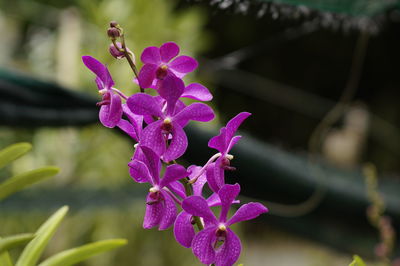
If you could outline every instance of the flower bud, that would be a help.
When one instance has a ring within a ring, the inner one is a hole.
[[[114,21],[111,21],[110,23],[110,27],[114,28],[118,26],[118,22]]]
[[[111,27],[109,29],[108,27],[107,34],[111,39],[115,39],[119,37],[120,36],[120,32],[117,28]]]
[[[125,55],[122,51],[118,50],[121,49],[122,49],[122,44],[120,42],[116,42],[117,47],[120,48],[118,49],[114,46],[114,45],[112,42],[109,47],[109,51],[112,56],[117,59],[121,59],[125,57]],[[132,60],[135,65],[135,57],[133,53],[127,48],[128,53],[132,56]]]

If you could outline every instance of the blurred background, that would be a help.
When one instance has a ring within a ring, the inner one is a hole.
[[[81,55],[91,55],[107,64],[118,88],[127,94],[138,91],[126,60],[116,60],[108,54],[109,39],[106,34],[109,22],[116,19],[124,29],[128,47],[135,53],[138,65],[141,51],[148,46],[158,46],[169,40],[179,44],[182,54],[196,57],[200,64],[198,70],[185,78],[185,82],[199,82],[207,86],[215,96],[211,104],[218,116],[211,124],[192,123],[188,129],[190,147],[182,162],[203,165],[212,151],[207,146],[208,139],[217,133],[218,128],[242,110],[254,114],[240,127],[244,138],[233,152],[235,159],[231,162],[238,170],[228,175],[229,183],[240,182],[244,196],[241,201],[262,200],[270,209],[270,214],[236,227],[244,245],[239,263],[246,265],[349,265],[352,254],[359,254],[372,265],[379,264],[382,253],[377,246],[381,239],[382,227],[374,225],[367,216],[367,209],[372,203],[366,180],[377,178],[387,214],[395,231],[400,230],[400,114],[399,110],[400,64],[400,1],[371,0],[343,1],[256,1],[212,0],[208,1],[164,0],[96,0],[90,1],[0,0],[0,112],[0,148],[22,140],[33,143],[33,151],[0,173],[0,179],[44,165],[56,165],[62,169],[57,177],[19,193],[0,203],[0,236],[33,231],[57,208],[66,204],[71,207],[71,213],[45,253],[48,254],[91,241],[114,237],[128,238],[130,244],[115,251],[100,255],[80,265],[200,265],[190,252],[175,242],[171,231],[143,230],[142,224],[146,186],[135,184],[129,176],[127,164],[133,152],[133,142],[116,129],[106,129],[98,122],[96,102],[98,97],[92,74],[81,62]],[[394,240],[390,260],[400,256],[398,241]]]

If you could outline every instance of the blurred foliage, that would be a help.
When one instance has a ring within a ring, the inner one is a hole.
[[[366,266],[366,264],[364,262],[358,255],[354,255],[353,257],[353,261],[348,265],[350,266]]]

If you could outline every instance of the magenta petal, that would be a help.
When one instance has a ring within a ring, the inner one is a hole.
[[[162,98],[166,100],[167,104],[167,114],[169,115],[173,115],[173,114],[177,100],[179,99],[183,92],[185,87],[183,81],[180,79],[171,74],[172,75],[168,75],[163,79],[165,80],[160,81],[157,90],[159,94]]]
[[[169,62],[170,60],[179,54],[179,47],[176,43],[172,42],[168,42],[161,45],[161,46],[159,50],[160,52],[161,57],[161,61],[165,63]]]
[[[187,197],[186,196],[186,192],[184,187],[182,183],[178,182],[172,182],[168,184],[167,187],[169,189],[174,193],[180,197],[183,198]]]
[[[177,209],[174,201],[168,193],[169,192],[163,191],[165,190],[160,190],[160,193],[163,195],[164,199],[164,210],[162,218],[160,223],[159,230],[164,230],[169,228],[174,222],[176,218],[177,214]]]
[[[102,124],[106,127],[112,128],[116,126],[120,121],[122,117],[123,110],[122,109],[120,96],[112,94],[111,97],[111,102],[109,105],[105,105],[101,106],[99,114],[99,118]]]
[[[103,88],[111,88],[114,84],[114,83],[110,74],[106,66],[94,58],[90,56],[82,56],[82,60],[85,65],[98,77],[103,84]]]
[[[238,259],[240,255],[241,251],[241,244],[240,240],[234,232],[229,228],[227,230],[226,237],[224,243],[216,253],[215,260],[215,265],[218,266],[232,266]]]
[[[136,141],[138,141],[138,136],[134,127],[130,122],[124,119],[121,119],[117,125],[120,129],[130,136],[130,137]]]
[[[137,137],[136,140],[139,141],[139,137],[141,133],[143,124],[143,116],[132,113],[130,109],[127,105],[128,104],[123,104],[122,107],[124,113],[131,123],[133,127],[135,133]]]
[[[210,197],[208,197],[206,201],[207,201],[208,205],[208,206],[212,207],[216,206],[220,206],[221,205],[221,201],[217,193],[213,193]]]
[[[188,174],[185,168],[182,166],[178,164],[172,164],[174,165],[170,165],[166,168],[164,176],[161,180],[160,185],[161,188],[164,187],[173,182],[181,179],[186,177]]]
[[[160,52],[158,47],[151,46],[144,49],[141,55],[141,61],[146,64],[152,64],[159,65],[161,62]]]
[[[227,134],[226,132],[226,137],[229,142],[232,137],[233,137],[238,128],[241,124],[247,117],[251,115],[251,113],[245,112],[241,112],[229,121],[226,126]]]
[[[230,153],[229,152],[232,148],[241,138],[241,136],[234,136],[230,141],[226,149],[226,153]]]
[[[191,172],[190,176],[189,174],[190,179],[192,179],[198,177],[196,182],[192,185],[193,187],[193,195],[197,195],[200,196],[202,195],[202,191],[204,186],[207,181],[205,172],[204,172],[199,176],[200,171],[202,168],[203,167],[192,165],[188,167],[188,172]]]
[[[177,217],[174,224],[174,236],[178,243],[187,248],[190,248],[191,246],[192,241],[195,235],[195,232],[193,226],[191,222],[192,215],[189,214],[184,211],[182,211]]]
[[[148,147],[154,151],[158,156],[160,156],[165,152],[166,146],[164,136],[162,133],[161,124],[162,126],[163,121],[157,121],[153,123],[148,125],[142,132],[141,137],[140,135],[141,145]]]
[[[220,134],[211,138],[208,143],[208,146],[217,150],[221,153],[225,153],[227,147],[226,146],[226,128],[224,127],[220,129]]]
[[[193,103],[182,110],[177,114],[174,117],[174,121],[178,122],[179,124],[183,124],[188,121],[191,120],[206,122],[212,120],[215,116],[213,111],[210,107],[205,104],[201,103]]]
[[[217,167],[215,163],[212,163],[207,167],[206,172],[206,176],[208,185],[212,191],[216,193],[219,191],[220,187],[220,181],[216,179],[215,172],[215,168]]]
[[[206,87],[198,83],[191,83],[193,84],[189,84],[185,89],[181,97],[184,97],[193,99],[201,101],[208,101],[212,100],[213,96],[212,95]]]
[[[128,108],[135,114],[140,115],[144,115],[155,116],[159,117],[163,116],[161,109],[161,107],[155,97],[149,95],[144,93],[138,93],[129,97],[126,104],[127,104]]]
[[[241,206],[231,218],[227,223],[229,225],[239,222],[253,219],[259,216],[260,214],[268,212],[268,209],[263,205],[259,203],[251,202]]]
[[[215,251],[213,247],[214,244],[216,240],[216,236],[215,234],[216,228],[212,226],[207,228],[206,228],[198,233],[194,238],[192,242],[192,250],[195,256],[203,263],[208,265],[209,264],[214,263],[215,259]]]
[[[187,56],[180,56],[176,58],[173,61],[168,64],[171,69],[180,73],[187,73],[191,72],[196,69],[196,68],[198,65],[197,61],[191,57]]]
[[[172,134],[172,138],[170,143],[167,149],[163,155],[163,161],[168,162],[169,162],[178,158],[184,154],[188,145],[188,142],[186,134],[182,128],[176,123],[174,123],[173,126],[171,134]]]
[[[202,217],[206,220],[214,224],[217,224],[217,220],[215,216],[210,209],[205,199],[200,196],[191,196],[187,198],[182,202],[182,208],[187,212],[195,216],[199,216]]]
[[[150,148],[142,143],[140,145],[140,149],[141,149],[144,155],[144,162],[146,165],[150,173],[153,180],[152,184],[157,186],[160,182],[159,181],[159,173],[161,169],[161,162],[159,156]]]
[[[152,88],[152,86],[153,82],[156,77],[156,70],[158,66],[154,64],[145,64],[141,69],[138,76],[139,86],[143,88]]]
[[[240,192],[240,185],[236,183],[235,185],[226,184],[219,190],[218,194],[221,200],[221,209],[220,220],[221,222],[225,222],[227,217],[228,212],[231,205],[234,200],[238,195]]]
[[[154,227],[160,224],[161,219],[164,214],[165,209],[161,202],[157,202],[155,203],[146,205],[146,209],[143,224],[144,229],[149,229]],[[145,202],[150,202],[153,200],[150,196],[150,192],[147,196],[147,201]]]
[[[137,160],[134,160],[128,163],[129,168],[129,172],[131,176],[136,182],[141,183],[147,183],[145,182],[153,183],[148,169],[146,165],[142,162]]]

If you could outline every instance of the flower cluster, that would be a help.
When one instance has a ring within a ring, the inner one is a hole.
[[[173,42],[167,42],[158,47],[149,47],[144,50],[140,58],[144,65],[137,74],[132,52],[124,44],[122,30],[117,23],[112,22],[108,31],[113,43],[110,47],[110,53],[117,59],[127,58],[137,75],[134,81],[140,86],[141,92],[128,97],[114,87],[114,82],[106,66],[91,56],[82,56],[83,63],[96,75],[95,81],[101,95],[99,118],[103,125],[110,128],[118,127],[137,142],[134,153],[128,165],[130,174],[135,182],[149,184],[143,227],[149,229],[155,227],[162,231],[173,226],[175,237],[178,243],[187,248],[191,248],[195,256],[204,264],[214,264],[218,266],[232,265],[238,260],[241,250],[241,244],[237,235],[230,229],[231,225],[241,221],[253,219],[269,210],[260,203],[243,204],[229,220],[228,213],[231,205],[240,202],[236,199],[240,191],[240,184],[225,184],[224,171],[236,169],[229,164],[233,157],[229,152],[240,139],[235,133],[240,125],[251,113],[243,112],[232,119],[220,130],[220,134],[210,139],[208,146],[219,151],[202,166],[191,165],[187,169],[175,161],[186,152],[188,141],[184,128],[191,120],[205,122],[212,120],[215,116],[212,108],[201,102],[186,105],[181,98],[189,98],[199,101],[208,101],[213,97],[206,87],[197,83],[190,84],[186,86],[182,78],[197,68],[198,62],[191,57],[179,54],[179,46]],[[207,184],[212,194],[206,198],[202,188]],[[216,207],[220,207],[220,214],[218,219],[211,210]],[[144,92],[149,88],[154,89],[156,97]],[[122,38],[121,42],[116,42],[117,38]]]

